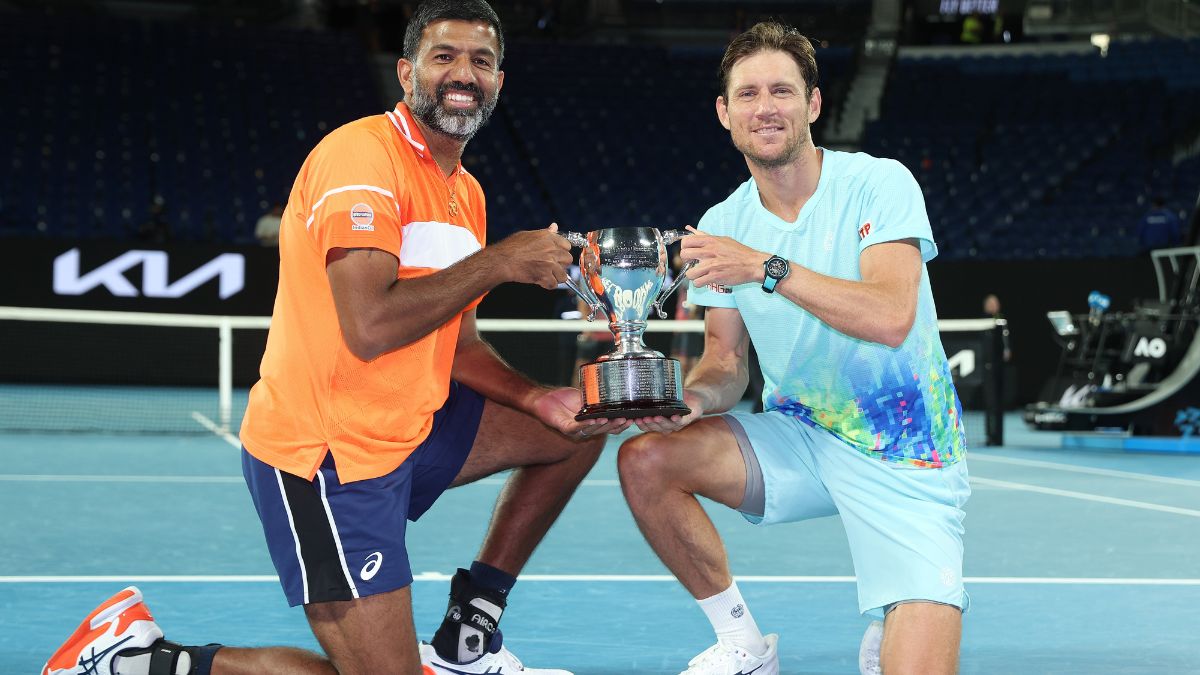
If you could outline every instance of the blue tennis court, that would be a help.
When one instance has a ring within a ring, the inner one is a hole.
[[[1,436],[0,521],[0,673],[33,673],[94,605],[129,583],[138,584],[169,639],[185,643],[316,646],[300,610],[286,607],[241,477],[238,450],[221,435],[171,436],[23,434]],[[1200,673],[1194,619],[1200,598],[1200,457],[1059,449],[1055,434],[1027,432],[1015,418],[1008,420],[1008,446],[973,450],[970,461],[974,494],[967,507],[966,572],[973,605],[966,621],[961,660],[963,673]],[[691,598],[667,573],[637,532],[616,480],[615,459],[619,439],[615,439],[526,569],[503,620],[507,642],[528,665],[569,668],[580,674],[675,673],[712,641],[711,629]],[[868,621],[858,616],[849,550],[837,518],[762,529],[719,507],[712,510],[744,593],[764,631],[780,632],[782,667],[785,673],[856,673],[858,640]],[[450,492],[410,533],[417,629],[427,639],[441,619],[450,573],[472,561],[502,480],[492,479]]]

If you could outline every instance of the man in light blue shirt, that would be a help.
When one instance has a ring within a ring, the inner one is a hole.
[[[778,674],[778,636],[762,635],[731,576],[722,542],[695,496],[702,495],[740,511],[751,523],[771,524],[840,514],[847,533],[858,579],[860,612],[885,619],[870,626],[860,649],[860,670],[879,673],[881,660],[892,672],[955,673],[963,612],[968,604],[962,581],[962,508],[969,494],[960,406],[937,330],[937,317],[924,263],[937,254],[921,193],[911,174],[895,161],[815,147],[809,129],[822,109],[814,51],[807,39],[790,27],[763,22],[733,40],[721,64],[722,92],[716,103],[718,118],[746,158],[752,178],[704,215],[694,233],[683,240],[681,257],[699,261],[689,272],[692,302],[708,307],[704,354],[687,378],[684,401],[693,411],[685,417],[641,419],[637,425],[646,433],[624,443],[619,458],[622,483],[633,513],[650,544],[701,605],[717,633],[717,643],[688,663],[687,675]],[[748,376],[745,358],[750,340],[758,351],[764,382],[764,412],[701,416],[729,411],[744,392]]]

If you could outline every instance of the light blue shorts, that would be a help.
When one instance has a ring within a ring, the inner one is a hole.
[[[860,612],[880,618],[890,604],[916,601],[932,601],[966,609],[969,603],[962,579],[964,505],[970,494],[965,460],[944,468],[917,468],[869,458],[828,432],[814,428],[792,416],[775,411],[763,413],[730,413],[725,416],[747,459],[747,500],[739,509],[750,522],[760,524],[791,522],[840,514],[846,532],[857,578]],[[762,506],[762,513],[754,512],[755,501]]]

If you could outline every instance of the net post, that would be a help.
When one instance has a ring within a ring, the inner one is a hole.
[[[219,410],[219,423],[222,430],[229,431],[231,421],[232,405],[232,323],[229,317],[221,317],[218,324],[219,336],[219,378],[218,382]]]
[[[1003,418],[1004,414],[1004,333],[1007,329],[1007,321],[1003,319],[995,319],[994,325],[987,333],[986,345],[989,353],[985,361],[985,443],[989,446],[1000,446],[1004,444]]]

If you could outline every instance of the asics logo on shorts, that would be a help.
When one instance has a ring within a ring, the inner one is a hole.
[[[360,571],[360,578],[364,581],[370,581],[377,573],[382,564],[383,556],[381,552],[375,552],[367,557],[367,562]]]

